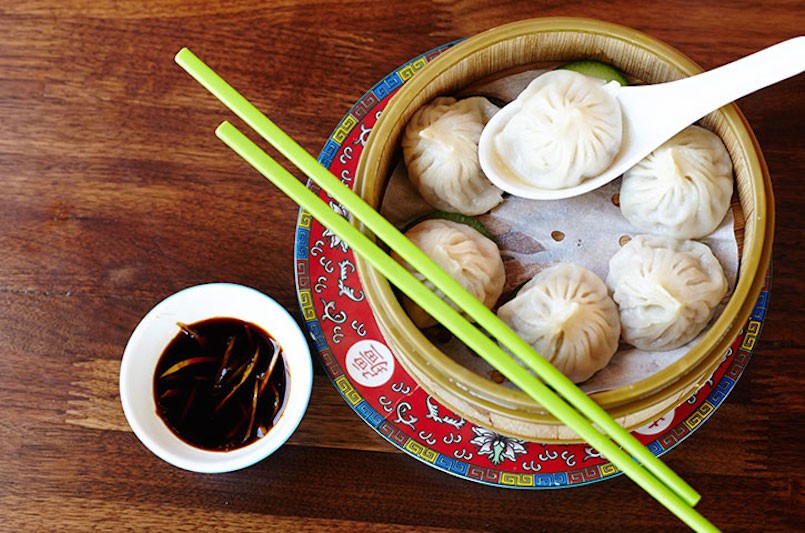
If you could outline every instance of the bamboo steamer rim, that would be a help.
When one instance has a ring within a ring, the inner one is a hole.
[[[699,388],[719,365],[725,353],[748,319],[761,290],[770,259],[774,220],[771,184],[767,168],[756,139],[742,114],[734,104],[713,113],[723,130],[734,133],[735,142],[728,146],[732,160],[743,162],[746,179],[737,184],[746,221],[746,234],[736,287],[721,315],[700,340],[686,355],[656,374],[628,386],[591,394],[593,399],[628,427],[637,427],[669,409]],[[632,53],[650,54],[676,77],[689,76],[702,71],[701,67],[669,45],[628,27],[592,19],[569,17],[552,17],[519,21],[494,28],[462,41],[435,58],[403,85],[387,106],[370,134],[356,171],[355,188],[370,204],[377,205],[383,188],[373,178],[387,176],[405,124],[419,107],[434,97],[458,89],[457,83],[470,61],[483,55],[483,50],[538,36],[599,40],[629,48]],[[402,364],[426,390],[449,407],[471,421],[514,436],[566,441],[573,440],[572,436],[556,434],[556,428],[534,432],[529,424],[546,427],[563,425],[522,392],[498,385],[468,370],[434,347],[407,317],[386,280],[357,256],[356,263],[367,297],[386,340]],[[603,54],[603,50],[579,50],[579,56]],[[529,63],[508,57],[509,67]],[[618,67],[619,58],[607,58]]]

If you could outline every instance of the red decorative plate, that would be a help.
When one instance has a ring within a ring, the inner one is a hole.
[[[544,489],[577,486],[613,477],[620,471],[587,444],[546,444],[507,437],[468,422],[431,397],[401,366],[385,342],[366,299],[355,266],[353,253],[346,244],[301,209],[296,230],[295,260],[298,297],[306,324],[327,373],[346,401],[363,420],[391,443],[415,458],[453,475],[491,485],[519,488]],[[681,442],[713,414],[735,385],[745,369],[763,324],[769,296],[770,277],[767,273],[763,289],[746,327],[734,342],[710,380],[691,397],[663,416],[632,433],[656,455],[660,455]],[[446,45],[419,56],[388,75],[364,95],[341,121],[323,148],[319,161],[346,184],[351,185],[357,164],[369,133],[394,92],[434,57],[452,45]],[[347,214],[313,183],[309,185],[337,211]]]

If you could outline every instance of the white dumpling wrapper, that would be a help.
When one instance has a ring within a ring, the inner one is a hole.
[[[622,247],[610,260],[606,283],[619,308],[623,340],[643,351],[668,351],[682,346],[692,340],[705,328],[729,288],[721,265],[708,246],[696,241],[683,241],[664,236],[638,235]]]
[[[717,229],[729,209],[733,191],[733,165],[726,147],[717,135],[699,126],[690,126],[672,138],[624,174],[620,192],[620,207],[625,218],[635,226],[645,232],[673,237],[679,239],[698,239],[708,235]]]
[[[496,158],[522,181],[546,189],[560,189],[576,186],[585,179],[599,175],[609,167],[620,148],[623,136],[623,121],[620,105],[613,93],[617,85],[606,85],[600,80],[567,70],[549,71],[538,77],[510,104],[518,108],[505,125],[494,134],[493,143]]]
[[[609,295],[603,281],[593,272],[583,267],[570,263],[560,263],[542,271],[524,285],[513,299],[500,307],[497,313],[499,318],[549,362],[575,383],[586,381],[596,372],[607,365],[617,350],[620,334],[620,324],[617,307]]]
[[[419,223],[404,233],[408,238],[449,275],[488,308],[493,308],[502,293],[505,280],[505,273],[500,251],[495,243],[475,229],[467,225],[443,219],[430,219]],[[434,325],[438,322],[407,297],[402,297],[403,306],[411,319],[420,329]],[[435,287],[394,252],[393,257],[402,264],[433,291]],[[436,293],[454,307],[459,309],[437,289]]]
[[[439,210],[461,213],[472,216],[486,213],[502,201],[502,191],[490,182],[483,172],[478,159],[478,142],[484,126],[499,108],[482,97],[473,97],[460,100],[450,97],[438,97],[418,110],[412,117],[405,129],[402,140],[403,157],[410,179],[427,203]]]

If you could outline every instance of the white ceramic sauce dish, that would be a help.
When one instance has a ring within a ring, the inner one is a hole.
[[[134,331],[124,351],[120,372],[120,397],[126,418],[134,433],[145,446],[158,457],[179,468],[202,473],[221,473],[245,468],[267,457],[284,444],[296,429],[307,408],[312,386],[312,364],[309,347],[304,334],[292,316],[273,299],[253,289],[240,285],[225,283],[213,283],[187,288],[163,300],[144,317]],[[256,325],[272,336],[282,348],[287,382],[284,405],[266,435],[243,447],[225,451],[210,451],[188,444],[173,432],[159,416],[154,393],[154,374],[161,355],[179,332],[177,322],[191,324],[212,318],[232,318]]]

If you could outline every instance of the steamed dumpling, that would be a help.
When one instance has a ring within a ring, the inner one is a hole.
[[[498,108],[482,97],[474,97],[460,100],[450,97],[438,97],[417,111],[406,126],[402,141],[403,155],[409,177],[427,203],[440,210],[460,213],[473,216],[486,213],[502,201],[502,191],[493,185],[482,172],[478,159],[478,142],[484,126]]]
[[[620,204],[623,215],[634,225],[644,231],[681,239],[697,239],[712,233],[721,223],[729,208],[733,190],[733,167],[729,154],[720,138],[709,130],[696,126],[690,126],[678,134],[624,174],[620,192]]]
[[[583,382],[608,364],[618,347],[620,332],[620,324],[617,307],[608,294],[605,284],[596,274],[586,268],[570,263],[560,263],[541,272],[522,287],[515,298],[499,308],[497,316],[541,355],[571,380],[577,383]]]
[[[704,329],[727,291],[727,282],[720,264],[707,245],[694,241],[681,241],[662,236],[639,235],[628,242],[610,260],[606,283],[619,307],[623,340],[640,349],[648,351],[667,351],[680,347],[692,340]]]
[[[620,148],[623,134],[621,107],[609,87],[600,81],[569,70],[556,70],[544,74],[533,80],[510,106],[515,106],[512,117],[493,136],[494,156],[498,161],[522,181],[546,189],[561,189],[577,185],[587,178],[597,176],[609,167]]]
[[[447,273],[488,308],[494,306],[502,292],[505,280],[505,272],[499,249],[495,243],[475,229],[467,225],[443,219],[428,219],[416,225],[405,233],[408,238]],[[407,313],[414,323],[421,328],[435,325],[436,321],[410,299],[403,297],[403,305]],[[392,254],[394,258],[403,264],[420,280],[424,280],[422,275],[415,271],[396,254]],[[433,285],[426,281],[426,285],[433,291]],[[443,293],[436,291],[443,298]]]

